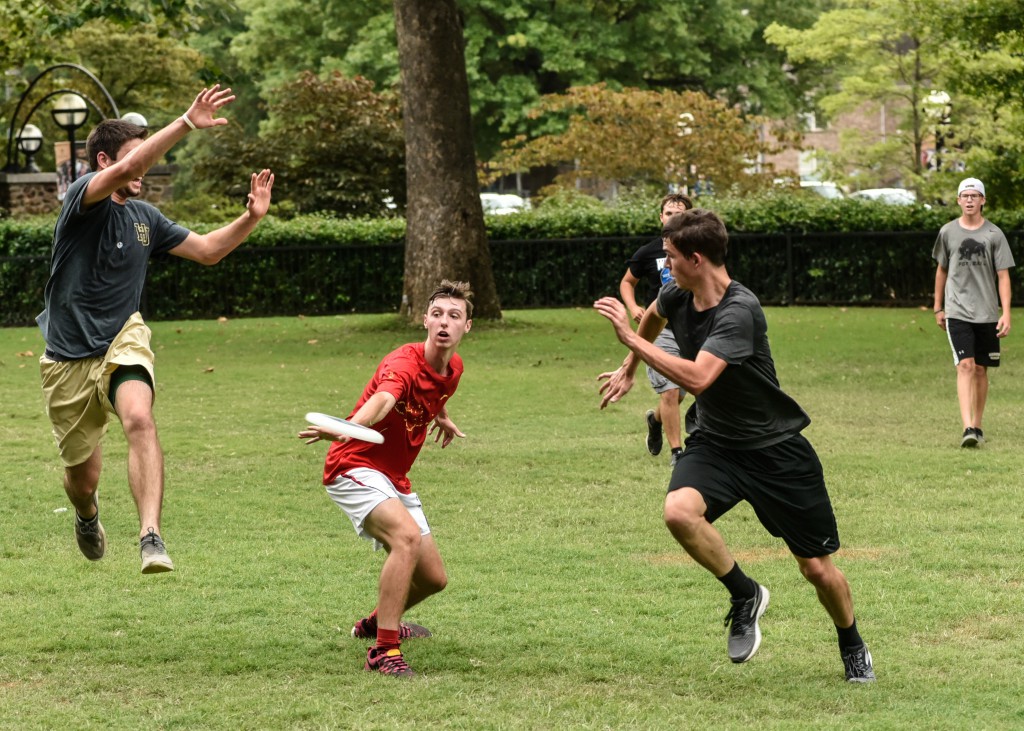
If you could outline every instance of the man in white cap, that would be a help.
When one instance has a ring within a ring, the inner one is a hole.
[[[966,178],[959,184],[957,200],[963,215],[941,227],[933,249],[933,257],[937,262],[934,295],[934,309],[937,325],[946,331],[957,370],[957,392],[963,428],[961,447],[976,447],[985,441],[982,429],[982,420],[988,393],[988,368],[1000,366],[1000,339],[1009,333],[1011,325],[1011,290],[1009,270],[1015,263],[1006,238],[1001,230],[982,216],[982,208],[986,201],[984,184],[976,178]]]

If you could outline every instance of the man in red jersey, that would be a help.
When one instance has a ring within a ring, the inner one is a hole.
[[[418,496],[412,492],[407,474],[430,432],[444,449],[456,438],[465,436],[448,416],[446,402],[456,391],[464,366],[456,350],[463,336],[472,328],[472,294],[467,283],[444,280],[431,295],[423,321],[427,334],[425,342],[407,344],[385,356],[347,420],[372,428],[385,436],[382,444],[348,439],[311,425],[298,434],[310,444],[323,439],[333,441],[326,458],[323,481],[330,496],[349,517],[358,535],[386,548],[388,555],[381,570],[377,608],[353,627],[352,634],[358,638],[376,638],[376,645],[368,649],[365,670],[404,677],[414,675],[400,651],[401,638],[431,636],[427,628],[400,621],[404,611],[445,588],[448,577]]]

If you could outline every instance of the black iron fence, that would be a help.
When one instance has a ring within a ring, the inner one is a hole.
[[[404,257],[403,243],[384,245],[242,247],[214,267],[202,267],[170,256],[152,260],[141,311],[151,320],[254,316],[318,315],[396,311],[401,298]],[[923,305],[931,302],[935,267],[931,254],[936,232],[906,232],[731,234],[728,266],[732,276],[756,292],[764,304]],[[509,309],[590,305],[599,296],[616,293],[630,255],[651,237],[600,237],[596,238],[502,241],[490,243],[495,281],[503,308]],[[47,256],[0,257],[0,292],[3,296],[2,325],[29,325],[41,309],[49,261]],[[1024,231],[1007,233],[1013,251],[1020,251]]]

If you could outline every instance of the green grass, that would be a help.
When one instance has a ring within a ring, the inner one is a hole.
[[[984,449],[960,450],[953,367],[946,342],[927,311],[790,308],[769,310],[770,334],[781,381],[813,417],[806,433],[821,454],[845,546],[836,559],[852,583],[859,625],[874,654],[879,683],[861,688],[844,684],[834,630],[791,558],[742,504],[717,524],[745,569],[773,591],[761,651],[750,664],[728,663],[722,620],[728,606],[723,588],[676,546],[660,520],[668,457],[650,458],[643,445],[643,413],[655,400],[644,382],[621,403],[599,412],[595,376],[623,358],[609,325],[591,310],[510,312],[502,325],[478,323],[461,350],[468,367],[450,413],[469,437],[446,450],[426,447],[412,473],[450,573],[449,589],[413,610],[409,618],[432,627],[435,638],[406,643],[407,657],[422,677],[407,683],[362,672],[365,644],[347,636],[353,621],[372,608],[381,558],[359,539],[319,484],[324,448],[295,439],[307,410],[347,413],[383,353],[422,334],[385,316],[153,323],[158,379],[157,417],[168,466],[163,533],[178,568],[172,575],[139,575],[136,515],[126,483],[124,439],[116,422],[107,436],[101,495],[110,551],[102,562],[88,563],[76,550],[59,467],[37,383],[41,337],[32,329],[0,329],[0,729],[679,729],[683,728],[844,729],[998,729],[1024,726],[1020,697],[1022,538],[1020,442],[1024,423],[1024,365],[1016,333],[1004,342],[1005,364],[993,375]]]

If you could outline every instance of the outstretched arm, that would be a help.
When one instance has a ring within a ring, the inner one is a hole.
[[[274,179],[273,173],[267,168],[260,172],[252,174],[250,191],[247,199],[246,210],[239,218],[225,226],[206,234],[189,233],[182,243],[172,249],[171,254],[207,265],[215,264],[225,257],[245,240],[268,211]]]
[[[214,117],[221,108],[236,99],[229,89],[221,89],[218,84],[211,88],[202,90],[184,115],[146,139],[122,158],[115,160],[107,158],[106,153],[100,153],[100,170],[89,182],[81,204],[86,208],[108,197],[115,191],[125,186],[131,181],[143,176],[178,142],[186,136],[191,129],[204,129],[229,123],[227,119]],[[186,115],[192,126],[185,121]]]
[[[358,424],[369,427],[383,419],[397,403],[394,395],[388,392],[378,391],[365,402],[349,420]],[[305,444],[311,444],[321,440],[345,442],[349,440],[349,437],[339,435],[326,429],[309,424],[305,429],[298,433],[298,438],[307,440]]]
[[[699,395],[715,381],[727,366],[727,362],[703,349],[693,361],[671,355],[659,349],[639,334],[632,331],[625,308],[616,298],[606,297],[594,303],[594,307],[613,324],[617,338],[633,352],[621,368],[635,368],[635,358],[639,358],[670,380],[691,394]],[[622,396],[606,392],[602,407],[614,400]],[[644,326],[648,319],[646,314],[641,324],[641,331],[647,330]]]
[[[630,351],[620,367],[615,371],[602,373],[598,377],[598,381],[605,381],[598,390],[603,396],[600,408],[605,408],[608,404],[617,402],[630,391],[635,381],[635,371],[641,361],[634,352]],[[652,303],[643,313],[639,325],[635,334],[637,338],[650,342],[654,341],[663,329],[667,321],[658,314],[656,301]]]
[[[433,434],[437,430],[435,438],[435,443],[441,440],[441,449],[447,447],[456,437],[461,438],[465,438],[465,434],[461,432],[449,416],[446,407],[442,407],[431,426],[429,434]]]

